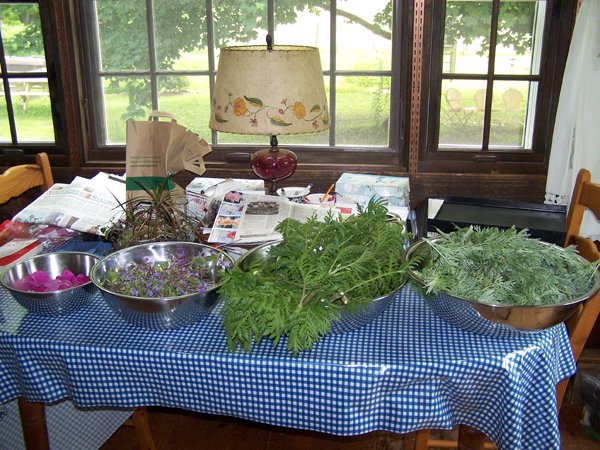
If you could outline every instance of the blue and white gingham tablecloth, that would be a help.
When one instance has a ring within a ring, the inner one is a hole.
[[[284,348],[285,341],[276,349],[266,340],[248,353],[228,351],[218,306],[212,314],[193,325],[175,330],[153,331],[126,324],[106,305],[99,293],[88,307],[64,317],[46,318],[27,314],[6,291],[0,290],[0,404],[23,396],[29,401],[46,403],[69,397],[80,407],[131,407],[157,405],[239,417],[265,423],[342,435],[356,435],[380,429],[403,433],[422,428],[449,428],[458,423],[468,424],[486,433],[501,449],[561,448],[555,401],[555,384],[576,371],[564,325],[515,339],[496,339],[464,332],[435,316],[423,300],[407,285],[378,319],[361,329],[348,333],[326,336],[310,351],[293,358]]]

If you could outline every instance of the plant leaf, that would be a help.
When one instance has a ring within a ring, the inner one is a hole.
[[[250,97],[244,96],[244,97],[252,106],[257,107],[262,107],[263,105],[263,103],[261,99]]]
[[[286,122],[279,116],[272,116],[274,117],[270,117],[270,121],[273,125],[278,126],[289,126],[293,124],[291,123]]]
[[[228,121],[228,120],[223,118],[220,114],[221,113],[215,113],[215,118],[216,122],[221,123],[227,123]]]

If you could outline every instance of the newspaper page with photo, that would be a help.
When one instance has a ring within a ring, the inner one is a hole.
[[[285,198],[281,197],[233,192],[229,192],[224,196],[209,237],[207,242],[216,243],[252,244],[267,242],[282,239],[281,234],[275,231],[276,226],[286,218],[292,218],[303,222],[314,216],[319,220],[324,220],[328,214],[340,215],[334,207],[294,203]]]
[[[122,206],[125,200],[125,187],[124,178],[104,173],[100,173],[92,179],[78,177],[70,184],[55,184],[14,217],[14,221],[33,224],[45,224],[68,228],[78,231],[101,235],[102,228],[119,219],[124,213]]]

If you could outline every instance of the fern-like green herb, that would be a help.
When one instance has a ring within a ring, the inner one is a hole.
[[[407,282],[407,263],[401,262],[405,244],[410,236],[397,220],[389,220],[386,207],[381,201],[371,201],[366,207],[344,221],[339,221],[330,214],[322,223],[313,218],[304,223],[291,219],[283,220],[277,228],[284,238],[282,243],[271,248],[268,261],[255,271],[245,271],[236,266],[226,274],[220,289],[220,296],[224,299],[223,320],[230,350],[240,347],[249,352],[253,341],[260,342],[263,338],[270,339],[276,347],[283,335],[288,337],[286,348],[294,354],[309,348],[330,330],[332,321],[338,319],[342,311],[359,312],[373,299],[392,292]]]
[[[496,228],[482,228],[472,226],[441,234],[440,239],[426,240],[430,247],[431,260],[419,273],[420,284],[427,294],[443,292],[457,297],[488,304],[530,306],[565,303],[586,294],[593,287],[595,274],[600,262],[588,263],[577,257],[575,247],[561,248],[543,243],[530,237],[527,230],[518,231],[514,228],[503,230]]]

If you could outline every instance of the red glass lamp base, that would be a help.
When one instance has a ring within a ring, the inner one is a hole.
[[[251,159],[251,166],[255,174],[267,182],[267,194],[275,194],[274,183],[288,177],[293,174],[297,166],[297,157],[295,153],[286,149],[282,149],[276,146],[270,148],[262,149],[252,154]]]

